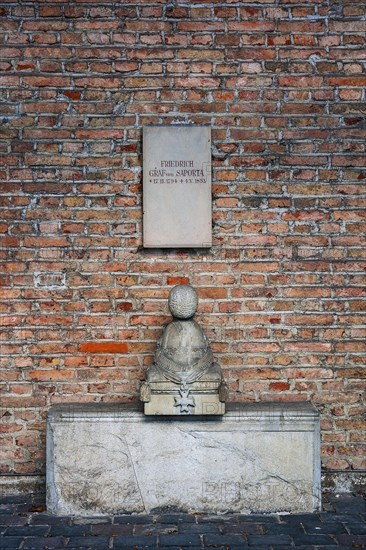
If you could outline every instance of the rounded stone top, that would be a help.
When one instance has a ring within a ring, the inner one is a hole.
[[[172,315],[178,319],[188,319],[194,316],[196,312],[198,303],[198,299],[197,294],[193,287],[189,285],[176,285],[171,291],[169,295],[168,301],[168,305]]]

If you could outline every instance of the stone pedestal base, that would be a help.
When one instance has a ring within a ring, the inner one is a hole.
[[[225,412],[225,403],[219,401],[219,394],[213,394],[195,393],[191,392],[187,398],[179,394],[178,389],[175,393],[171,392],[152,393],[149,402],[144,403],[144,411],[145,415],[161,415],[163,411],[169,411],[169,415],[177,416],[190,415],[223,415]]]
[[[319,415],[310,404],[227,404],[227,413],[222,417],[146,417],[137,406],[119,405],[57,405],[50,409],[47,426],[47,504],[49,512],[60,515],[79,515],[84,516],[123,513],[194,512],[223,513],[312,512],[320,507],[320,478]]]

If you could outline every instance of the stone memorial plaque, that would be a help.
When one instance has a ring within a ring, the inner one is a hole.
[[[145,247],[169,248],[182,247],[210,247],[212,243],[212,232],[211,213],[212,209],[211,186],[211,128],[207,126],[156,126],[144,126],[143,137],[143,243]]]

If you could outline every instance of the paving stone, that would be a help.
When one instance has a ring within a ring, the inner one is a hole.
[[[29,497],[26,495],[14,495],[2,496],[0,492],[0,497],[2,504],[17,504],[29,502]]]
[[[94,535],[104,535],[111,536],[120,535],[124,535],[128,536],[133,535],[134,531],[134,526],[129,524],[130,525],[118,524],[103,524],[99,525],[91,525],[91,533],[94,537]]]
[[[363,521],[360,514],[349,515],[347,514],[325,513],[321,513],[319,516],[322,523],[346,523],[351,520]],[[366,522],[366,517],[365,520]]]
[[[285,515],[281,515],[279,516],[280,520],[280,524],[292,524],[299,525],[307,521],[310,522],[314,522],[318,521],[319,517],[319,516],[318,512],[314,514],[305,514]]]
[[[295,544],[301,545],[326,545],[330,546],[338,543],[328,535],[324,534],[312,535],[303,534],[301,535],[297,535],[293,536],[293,541],[294,539]]]
[[[64,548],[66,540],[64,537],[26,537],[21,547],[21,548],[25,550],[29,550],[48,549],[52,550],[53,549]]]
[[[265,524],[263,527],[263,534],[268,535],[268,534],[275,535],[287,535],[291,536],[295,534],[300,534],[304,533],[304,529],[301,523],[296,523],[292,524]]]
[[[73,525],[69,526],[60,524],[62,525],[54,525],[51,527],[50,536],[60,536],[71,537],[80,536],[91,535],[91,525]]]
[[[157,546],[157,536],[148,537],[148,536],[118,536],[113,538],[113,548],[117,548],[129,546],[136,547],[152,547]]]
[[[72,517],[71,522],[71,524],[80,525],[91,524],[89,525],[101,524],[105,524],[112,523],[112,517],[103,516],[101,517],[89,517],[91,518]]]
[[[28,519],[30,519],[26,516],[10,516],[6,515],[8,516],[0,516],[0,526],[4,526],[8,527],[12,525],[17,526],[23,526],[28,524]]]
[[[52,524],[61,525],[66,525],[71,524],[72,517],[62,517],[52,516],[48,514],[44,513],[39,513],[37,514],[31,514],[29,517],[29,524],[36,525],[54,525]]]
[[[351,534],[358,535],[362,535],[366,534],[366,525],[364,522],[358,521],[360,522],[356,522],[348,521],[350,522],[345,522],[344,525],[347,531]]]
[[[201,540],[198,534],[179,534],[175,535],[163,535],[159,537],[159,546],[186,546],[184,547],[201,546]]]
[[[238,514],[234,516],[238,519],[238,521],[252,522],[259,523],[279,523],[279,518],[282,516],[276,515],[266,515],[252,514],[248,515],[242,514]],[[286,516],[289,517],[291,516]]]
[[[274,535],[269,534],[265,535],[248,535],[249,546],[258,545],[264,546],[275,545],[291,545],[292,541],[290,535]]]
[[[337,546],[331,545],[319,545],[313,546],[315,545],[310,545],[282,546],[272,545],[270,550],[292,550],[296,547],[296,550],[339,550],[341,549]],[[346,550],[350,550],[352,549],[348,549]]]
[[[350,495],[344,495],[338,500],[334,499],[333,504],[337,513],[350,513],[352,514],[360,512],[361,513],[366,511],[366,501],[360,496],[355,497]]]
[[[136,535],[143,535],[145,536],[161,534],[162,535],[167,535],[171,534],[178,533],[178,525],[164,524],[156,523],[158,524],[140,524],[133,526],[133,533]]]
[[[257,535],[264,534],[264,525],[255,523],[242,523],[244,522],[237,523],[231,522],[233,523],[226,523],[222,526],[220,526],[220,531],[222,528],[222,533],[227,534],[242,534],[246,535],[251,534]]]
[[[209,533],[214,533],[221,534],[222,525],[218,523],[213,523],[215,524],[210,523],[190,524],[185,523],[178,526],[179,533],[183,534],[190,533],[202,534]]]
[[[343,524],[339,522],[328,523],[326,524],[320,522],[312,523],[305,521],[303,525],[306,533],[315,535],[320,534],[338,534],[347,533],[347,532]]]
[[[366,535],[355,535],[351,534],[347,535],[341,534],[340,535],[336,535],[336,539],[340,545],[344,545],[345,546],[347,545],[353,548],[366,548]]]
[[[0,548],[1,550],[5,550],[19,548],[20,545],[23,540],[23,537],[7,537],[5,538],[1,537],[0,540]]]
[[[225,545],[235,545],[248,546],[247,538],[243,535],[238,534],[228,535],[225,534],[221,535],[212,534],[208,534],[203,537],[205,547],[206,546],[210,546]]]
[[[135,516],[129,515],[123,515],[119,516],[114,516],[113,521],[113,523],[120,524],[139,524],[143,523],[147,524],[155,522],[154,521],[154,517],[150,515]],[[172,523],[171,521],[167,521],[166,523]]]
[[[5,536],[21,536],[25,537],[28,536],[32,536],[37,537],[44,536],[48,533],[50,529],[50,525],[26,525],[22,526],[13,526],[8,528],[5,532]]]
[[[233,521],[233,516],[217,516],[219,515],[214,516],[210,515],[200,515],[202,516],[197,516],[196,519],[198,524],[203,523],[224,523]]]
[[[163,514],[158,516],[157,515],[156,522],[159,523],[169,523],[173,524],[184,523],[195,523],[196,521],[196,516],[191,514]]]
[[[13,507],[10,505],[0,504],[0,516],[7,515],[12,515],[14,512]]]
[[[110,538],[109,536],[76,536],[74,537],[70,537],[68,545],[69,546],[91,547],[108,546]]]

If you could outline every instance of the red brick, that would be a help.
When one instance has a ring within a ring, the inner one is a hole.
[[[121,86],[121,82],[119,78],[113,77],[98,78],[98,77],[78,77],[74,79],[77,86],[81,86],[89,88],[117,88],[117,89]],[[64,84],[64,86],[66,85],[68,84]]]
[[[80,100],[81,96],[81,92],[79,91],[71,90],[67,90],[63,92],[63,96],[64,95],[73,100]]]
[[[269,389],[275,391],[286,391],[290,389],[290,385],[286,382],[271,382],[269,385]]]
[[[236,379],[235,378],[247,380],[256,379],[277,379],[281,376],[277,369],[269,368],[254,368],[252,369],[242,369],[239,371],[233,371],[235,370],[230,371],[230,378]]]
[[[308,87],[312,88],[315,87],[319,87],[322,83],[322,77],[310,76],[304,76],[298,75],[300,76],[293,76],[279,77],[279,85],[287,87],[287,86],[292,87],[301,87],[299,88]]]
[[[266,48],[240,48],[236,50],[229,50],[228,55],[228,59],[233,60],[239,59],[240,60],[268,60],[275,59],[276,56],[274,51]]]
[[[35,65],[32,63],[18,63],[16,68],[20,71],[31,70],[35,70]]]
[[[117,306],[117,310],[124,311],[130,311],[132,308],[133,310],[133,304],[130,302],[118,302]]]
[[[58,381],[69,380],[73,380],[75,377],[73,370],[53,370],[36,370],[28,372],[28,378],[31,380],[41,380],[45,381],[50,380]]]
[[[128,353],[129,347],[127,343],[119,342],[87,342],[80,344],[80,351],[87,353]]]
[[[205,87],[217,87],[219,83],[219,79],[203,77],[188,77],[186,78],[176,78],[175,83],[177,87],[189,88],[193,88],[198,87],[198,88]]]
[[[199,297],[203,299],[208,298],[215,299],[226,298],[227,296],[227,290],[224,288],[200,288],[202,289],[198,289]]]
[[[136,62],[120,61],[115,63],[115,70],[119,72],[133,72],[137,70],[138,68],[138,63]]]
[[[190,283],[190,281],[189,277],[179,276],[168,276],[167,279],[167,284],[170,285],[185,285]]]

